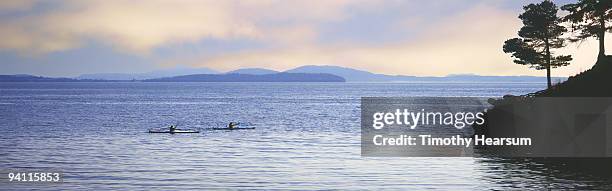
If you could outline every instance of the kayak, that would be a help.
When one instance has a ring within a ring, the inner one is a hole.
[[[235,127],[237,128],[212,128],[212,130],[242,130],[255,129],[255,127],[246,128],[248,127],[241,128]]]
[[[199,133],[199,131],[198,130],[182,129],[177,129],[171,132],[170,130],[166,129],[154,129],[149,130],[149,133],[168,133],[172,134],[177,133]]]

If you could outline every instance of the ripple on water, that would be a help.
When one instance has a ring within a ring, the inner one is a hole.
[[[322,83],[318,84],[276,83],[118,83],[31,83],[23,84],[1,83],[0,88],[0,124],[5,132],[0,135],[0,169],[21,168],[41,169],[56,168],[65,172],[65,182],[58,185],[8,185],[0,182],[0,187],[12,189],[27,188],[73,190],[104,190],[125,189],[168,190],[179,189],[194,190],[227,188],[244,189],[383,189],[398,190],[415,189],[470,190],[490,189],[603,188],[610,185],[610,180],[599,177],[579,178],[565,172],[557,172],[567,176],[555,176],[552,169],[532,161],[507,161],[498,159],[466,158],[385,158],[360,156],[359,98],[365,96],[499,96],[507,94],[522,94],[540,89],[546,84],[465,84],[461,83],[447,84],[400,84]],[[148,134],[146,129],[166,126],[171,124],[202,129],[201,134]],[[206,128],[225,126],[230,121],[246,122],[257,129],[247,131],[205,131]]]

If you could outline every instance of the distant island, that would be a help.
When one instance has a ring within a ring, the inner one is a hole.
[[[308,65],[285,71],[285,72],[304,73],[327,73],[337,75],[343,77],[349,82],[545,82],[546,77],[530,76],[484,76],[473,74],[453,74],[442,77],[422,76],[389,75],[383,74],[378,74],[366,71],[343,67],[335,66],[323,66]],[[564,81],[568,78],[558,77],[553,77],[553,81],[557,81],[559,82]]]
[[[282,73],[331,74],[344,78],[348,82],[546,82],[546,77],[532,76],[484,76],[473,74],[453,74],[441,77],[419,76],[394,75],[378,74],[362,70],[344,67],[325,65],[306,65],[281,72],[273,70],[261,68],[244,68],[226,72],[220,72],[206,68],[186,68],[162,70],[153,71],[153,72],[131,74],[127,73],[107,73],[87,74],[79,75],[76,79],[101,80],[146,80],[198,74],[217,74],[215,75],[232,74],[263,75]],[[562,77],[552,77],[553,82],[562,82],[568,78]]]
[[[278,71],[266,69],[260,68],[241,68],[243,69],[239,69],[227,72],[228,73],[246,74],[252,74],[256,75],[269,74],[279,73]]]
[[[153,71],[144,73],[104,73],[84,74],[77,76],[76,79],[83,80],[141,80],[158,78],[178,76],[184,75],[201,74],[219,74],[219,72],[211,69],[205,68],[171,68],[173,69],[157,70]]]
[[[109,80],[102,80],[84,79],[62,78],[52,78],[48,77],[36,76],[24,74],[18,74],[16,75],[0,75],[0,82],[102,82],[111,81]]]
[[[259,75],[251,74],[228,73],[226,74],[200,74],[179,76],[162,78],[143,80],[145,82],[345,82],[346,80],[342,77],[330,74],[324,74],[320,73],[316,74],[298,73],[285,73],[263,74]]]
[[[227,74],[201,74],[185,75],[170,77],[158,78],[142,80],[115,80],[93,79],[56,78],[19,74],[21,75],[0,75],[0,82],[128,82],[132,81],[136,82],[345,82],[346,80],[342,77],[330,74],[285,73],[280,73],[256,75],[252,74],[225,73]]]

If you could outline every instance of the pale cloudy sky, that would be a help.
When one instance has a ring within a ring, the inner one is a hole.
[[[544,71],[537,71],[511,63],[511,58],[502,52],[502,44],[506,39],[514,37],[521,24],[517,17],[522,6],[529,3],[510,0],[464,0],[436,0],[432,1],[386,0],[203,0],[59,0],[55,1],[35,0],[2,0],[0,4],[0,65],[2,74],[23,73],[52,76],[74,76],[84,73],[117,72],[144,72],[171,67],[206,67],[221,71],[247,67],[258,67],[279,70],[284,70],[304,65],[334,65],[366,70],[379,73],[426,76],[442,76],[450,74],[471,73],[486,75],[545,75]],[[573,44],[560,51],[574,55],[575,59],[571,66],[553,70],[553,76],[565,76],[574,74],[591,67],[595,60],[597,43],[592,40],[579,45]],[[560,6],[568,1],[555,1]]]

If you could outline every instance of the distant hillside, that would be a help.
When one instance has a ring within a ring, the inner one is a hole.
[[[21,74],[17,75],[0,75],[0,82],[86,82],[103,81],[101,80],[81,80],[69,78],[53,78],[38,76]]]
[[[260,75],[265,74],[269,74],[280,73],[277,71],[267,69],[259,68],[242,68],[244,69],[240,69],[227,72],[228,73],[246,74]]]
[[[85,74],[78,76],[77,79],[91,79],[112,80],[140,80],[158,78],[177,76],[185,75],[200,74],[217,74],[218,72],[214,70],[207,68],[176,68],[174,69],[160,70],[144,73],[128,74],[130,73],[105,73]]]
[[[293,69],[284,71],[290,73],[326,73],[335,75],[340,76],[344,78],[348,81],[359,82],[369,82],[392,81],[398,81],[407,80],[414,77],[410,76],[392,76],[388,75],[376,74],[370,72],[348,68],[336,66],[322,66],[306,65],[308,66],[303,66]]]
[[[361,70],[336,66],[320,66],[308,65],[285,71],[289,73],[328,73],[343,77],[350,82],[393,82],[391,81],[400,82],[546,82],[546,77],[526,76],[482,76],[469,74],[465,75],[451,75],[444,77],[418,77],[414,76],[392,75],[377,74]],[[553,81],[563,81],[567,78],[557,77],[553,77]]]
[[[345,79],[339,76],[334,75],[330,74],[317,74],[295,73],[285,73],[265,74],[261,75],[243,74],[229,73],[231,74],[204,74],[188,75],[171,77],[154,79],[144,80],[146,82],[345,82]]]
[[[231,81],[245,81],[241,79],[230,78],[230,76],[223,76],[230,74],[259,75],[282,74],[276,77],[289,77],[292,79],[300,81],[309,81],[306,79],[297,80],[298,75],[290,76],[281,73],[300,74],[318,74],[310,76],[324,78],[321,74],[329,74],[330,76],[341,77],[342,81],[355,82],[450,82],[531,82],[546,83],[546,77],[528,76],[483,76],[470,74],[450,75],[443,77],[423,77],[396,75],[377,74],[366,71],[343,67],[335,66],[321,66],[307,65],[281,72],[260,68],[245,68],[236,70],[221,74],[216,71],[206,68],[182,68],[156,71],[138,74],[116,73],[83,74],[75,79],[65,78],[41,79],[35,79],[8,77],[4,80],[12,80],[23,81],[27,80],[48,81],[72,81],[76,80],[115,81],[139,81],[151,79],[157,80],[175,77],[178,79],[185,80],[184,76],[188,75],[211,74],[217,74],[208,76],[204,75],[202,79],[197,79],[204,81],[211,80],[222,81],[226,80]],[[270,76],[262,76],[252,79],[268,81],[284,81],[274,79]],[[556,77],[552,77],[553,82],[561,82],[566,80],[566,78]],[[315,81],[319,79],[312,79]]]

